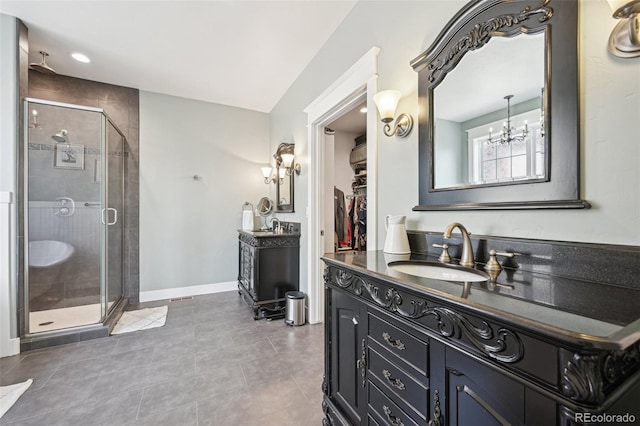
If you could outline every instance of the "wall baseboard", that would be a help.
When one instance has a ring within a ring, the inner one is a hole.
[[[12,338],[7,341],[2,343],[0,346],[0,358],[15,355],[20,353],[20,338]]]
[[[172,288],[159,290],[145,291],[140,291],[140,302],[145,302],[184,297],[216,293],[237,290],[238,281],[232,281],[230,282],[225,282],[192,286]]]

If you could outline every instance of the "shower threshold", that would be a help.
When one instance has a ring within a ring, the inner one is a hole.
[[[100,304],[96,304],[74,307],[32,312],[29,314],[30,324],[30,331],[20,341],[21,352],[64,344],[75,343],[86,340],[109,336],[111,330],[119,319],[129,302],[128,298],[122,296],[117,302],[109,304],[110,313],[104,322],[100,322]]]
[[[32,312],[29,315],[30,333],[36,333],[99,323],[101,318],[101,303],[94,304]],[[112,302],[109,306],[111,309]]]

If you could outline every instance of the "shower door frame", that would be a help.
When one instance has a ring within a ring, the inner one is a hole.
[[[124,282],[125,227],[123,222],[121,235],[120,296],[109,309],[108,305],[108,244],[108,224],[102,221],[104,217],[108,223],[108,191],[109,181],[108,170],[107,123],[110,123],[122,138],[122,175],[120,179],[123,211],[117,213],[124,222],[125,216],[125,148],[127,144],[126,136],[109,116],[104,109],[35,98],[26,97],[22,99],[24,117],[29,117],[29,104],[35,104],[100,113],[100,135],[101,165],[101,176],[102,182],[100,190],[101,215],[100,220],[101,245],[100,250],[100,307],[101,315],[99,321],[91,324],[32,333],[30,331],[29,269],[29,147],[29,119],[24,119],[24,152],[23,175],[24,179],[23,192],[24,248],[24,261],[23,302],[24,308],[22,337],[29,337],[55,335],[72,331],[91,328],[104,323],[110,314],[124,300]]]

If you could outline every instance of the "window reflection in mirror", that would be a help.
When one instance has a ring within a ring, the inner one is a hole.
[[[438,190],[477,186],[511,184],[524,181],[543,180],[547,179],[547,142],[544,135],[543,99],[545,76],[545,32],[533,34],[522,34],[512,37],[493,37],[482,49],[468,52],[460,62],[434,90],[434,112],[435,116],[433,158],[433,189]],[[509,119],[512,129],[511,140],[507,141],[506,123]],[[507,101],[505,97],[510,95],[510,117],[507,116]]]

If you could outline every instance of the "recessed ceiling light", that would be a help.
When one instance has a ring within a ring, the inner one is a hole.
[[[365,107],[364,107],[359,110],[361,113],[365,113],[367,112],[367,108]]]
[[[89,63],[90,61],[90,59],[85,55],[81,53],[72,53],[71,56],[77,61],[84,63]]]

